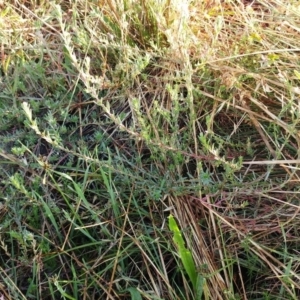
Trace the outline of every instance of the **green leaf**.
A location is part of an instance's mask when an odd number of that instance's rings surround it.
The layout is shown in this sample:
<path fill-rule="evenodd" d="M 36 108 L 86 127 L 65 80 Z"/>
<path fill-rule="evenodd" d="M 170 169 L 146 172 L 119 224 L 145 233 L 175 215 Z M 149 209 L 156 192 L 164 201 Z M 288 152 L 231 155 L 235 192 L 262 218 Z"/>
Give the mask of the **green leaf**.
<path fill-rule="evenodd" d="M 195 294 L 196 292 L 196 298 L 197 300 L 201 300 L 202 298 L 203 293 L 205 284 L 206 284 L 206 278 L 204 277 L 200 274 L 198 274 L 197 279 Z"/>
<path fill-rule="evenodd" d="M 140 293 L 136 288 L 132 287 L 129 287 L 131 288 L 128 288 L 129 293 L 130 291 L 131 296 L 131 300 L 142 300 L 142 297 Z"/>
<path fill-rule="evenodd" d="M 185 270 L 187 273 L 193 285 L 194 289 L 196 289 L 197 281 L 197 274 L 195 265 L 191 252 L 187 249 L 186 249 L 184 241 L 182 237 L 182 235 L 174 218 L 171 214 L 168 218 L 169 220 L 169 228 L 173 233 L 173 240 L 177 247 L 178 253 L 180 257 Z"/>

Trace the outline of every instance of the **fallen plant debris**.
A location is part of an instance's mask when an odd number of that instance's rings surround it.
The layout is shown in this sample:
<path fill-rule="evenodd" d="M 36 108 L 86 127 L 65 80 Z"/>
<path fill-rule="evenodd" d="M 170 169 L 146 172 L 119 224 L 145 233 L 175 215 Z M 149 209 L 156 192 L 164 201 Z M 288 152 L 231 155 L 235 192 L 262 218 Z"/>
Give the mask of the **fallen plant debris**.
<path fill-rule="evenodd" d="M 299 175 L 300 121 L 299 91 L 300 7 L 298 1 L 245 1 L 239 0 L 217 1 L 121 1 L 109 0 L 43 1 L 11 0 L 0 3 L 0 228 L 0 299 L 215 299 L 299 299 L 300 280 L 299 263 Z"/>

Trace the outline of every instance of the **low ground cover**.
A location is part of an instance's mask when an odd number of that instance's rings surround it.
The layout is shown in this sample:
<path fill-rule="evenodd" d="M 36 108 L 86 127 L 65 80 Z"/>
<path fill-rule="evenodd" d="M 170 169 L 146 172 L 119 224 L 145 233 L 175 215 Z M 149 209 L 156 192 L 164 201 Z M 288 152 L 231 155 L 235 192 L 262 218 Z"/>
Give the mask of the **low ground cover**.
<path fill-rule="evenodd" d="M 54 1 L 8 1 L 0 4 L 1 79 L 0 86 L 0 296 L 9 299 L 298 299 L 300 286 L 298 226 L 299 218 L 299 95 L 300 7 L 297 1 L 133 1 L 58 0 Z"/>

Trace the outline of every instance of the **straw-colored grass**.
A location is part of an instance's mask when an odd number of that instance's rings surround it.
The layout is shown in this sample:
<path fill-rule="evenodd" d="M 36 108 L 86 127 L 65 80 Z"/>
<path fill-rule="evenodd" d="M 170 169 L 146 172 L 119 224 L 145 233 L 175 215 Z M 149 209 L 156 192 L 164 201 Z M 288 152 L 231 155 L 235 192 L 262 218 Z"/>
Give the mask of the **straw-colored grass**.
<path fill-rule="evenodd" d="M 110 0 L 42 1 L 10 0 L 0 4 L 0 50 L 1 68 L 0 91 L 0 254 L 0 299 L 279 299 L 298 299 L 300 287 L 298 229 L 300 225 L 298 191 L 300 157 L 299 112 L 300 7 L 298 1 L 244 1 Z M 167 224 L 171 214 L 178 225 L 177 238 Z M 197 278 L 193 278 L 184 259 L 191 256 L 190 267 L 196 267 Z M 179 234 L 185 240 L 184 246 L 178 242 Z"/>

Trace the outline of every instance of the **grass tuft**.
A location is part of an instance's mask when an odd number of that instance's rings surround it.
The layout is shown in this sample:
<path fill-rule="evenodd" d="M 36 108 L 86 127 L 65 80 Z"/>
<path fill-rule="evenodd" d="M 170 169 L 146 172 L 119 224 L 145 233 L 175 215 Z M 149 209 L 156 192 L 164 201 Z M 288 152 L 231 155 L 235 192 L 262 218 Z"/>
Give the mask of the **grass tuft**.
<path fill-rule="evenodd" d="M 299 166 L 299 89 L 300 9 L 298 1 L 244 1 L 240 0 L 216 1 L 144 1 L 88 0 L 58 1 L 0 1 L 0 217 L 0 298 L 9 299 L 197 299 L 298 299 L 300 287 L 298 234 L 299 210 L 298 196 Z"/>

